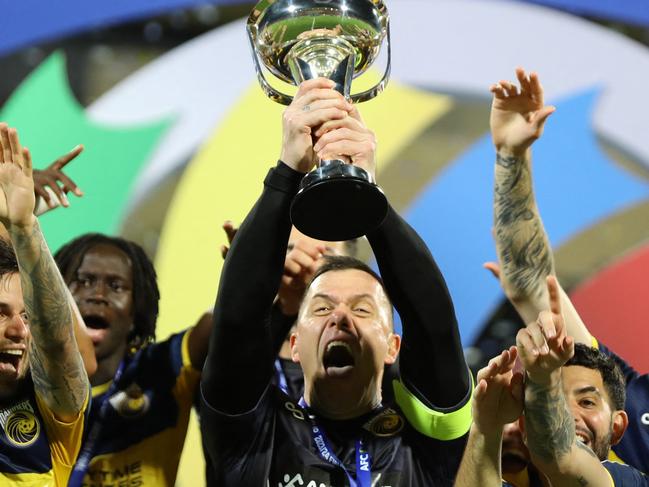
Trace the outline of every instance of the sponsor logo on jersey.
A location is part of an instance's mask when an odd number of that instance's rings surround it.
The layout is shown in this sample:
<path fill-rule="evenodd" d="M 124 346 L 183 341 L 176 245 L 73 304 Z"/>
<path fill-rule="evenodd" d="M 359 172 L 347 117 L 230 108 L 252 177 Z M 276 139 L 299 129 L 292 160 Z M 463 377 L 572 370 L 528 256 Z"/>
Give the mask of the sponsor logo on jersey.
<path fill-rule="evenodd" d="M 39 437 L 41 428 L 40 423 L 30 402 L 27 400 L 16 405 L 1 411 L 0 412 L 0 425 L 3 429 L 6 437 L 11 444 L 18 447 L 27 447 L 34 443 Z"/>

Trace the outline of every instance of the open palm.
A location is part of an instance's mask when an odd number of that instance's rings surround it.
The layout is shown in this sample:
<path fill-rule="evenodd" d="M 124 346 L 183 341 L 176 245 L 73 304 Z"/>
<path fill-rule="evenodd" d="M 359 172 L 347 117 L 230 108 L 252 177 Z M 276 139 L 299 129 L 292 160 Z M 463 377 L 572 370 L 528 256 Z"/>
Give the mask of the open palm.
<path fill-rule="evenodd" d="M 6 226 L 13 225 L 25 225 L 32 221 L 35 201 L 34 186 L 32 176 L 32 164 L 29 151 L 21 147 L 16 129 L 10 129 L 4 122 L 0 127 L 0 219 Z"/>
<path fill-rule="evenodd" d="M 537 139 L 542 135 L 544 124 L 547 118 L 556 108 L 544 105 L 543 90 L 536 74 L 532 73 L 528 76 L 523 69 L 517 68 L 516 73 L 520 85 L 520 89 L 515 85 L 506 81 L 501 81 L 489 88 L 493 95 L 490 123 L 493 140 L 497 149 L 513 154 L 521 154 Z"/>

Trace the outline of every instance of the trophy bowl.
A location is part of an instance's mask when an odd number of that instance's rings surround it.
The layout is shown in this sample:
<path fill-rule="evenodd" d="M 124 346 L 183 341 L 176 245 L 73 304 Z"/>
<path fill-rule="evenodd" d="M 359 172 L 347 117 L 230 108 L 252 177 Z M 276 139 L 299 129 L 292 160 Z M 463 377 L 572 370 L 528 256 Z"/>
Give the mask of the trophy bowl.
<path fill-rule="evenodd" d="M 290 61 L 298 51 L 302 51 L 317 42 L 328 45 L 331 53 L 336 49 L 330 46 L 337 43 L 344 44 L 344 49 L 353 51 L 353 79 L 362 74 L 375 62 L 385 38 L 389 52 L 389 18 L 383 0 L 261 0 L 254 8 L 246 23 L 258 77 L 264 92 L 273 100 L 286 105 L 291 103 L 292 97 L 273 88 L 265 78 L 262 65 L 279 79 L 287 83 L 296 85 L 308 78 L 296 77 Z M 388 81 L 390 68 L 390 56 L 388 52 L 387 66 L 380 82 L 368 90 L 351 95 L 340 90 L 354 102 L 368 101 L 383 90 Z M 316 76 L 328 77 L 335 67 L 329 56 L 319 55 L 322 70 Z"/>
<path fill-rule="evenodd" d="M 272 86 L 265 77 L 264 70 L 286 83 L 297 85 L 306 80 L 321 77 L 333 80 L 337 90 L 353 103 L 370 100 L 382 92 L 388 82 L 391 63 L 389 19 L 383 0 L 261 0 L 254 8 L 248 20 L 247 28 L 258 80 L 267 96 L 278 103 L 289 105 L 294 98 Z M 366 234 L 379 226 L 387 213 L 387 199 L 371 175 L 361 168 L 340 160 L 320 161 L 319 167 L 305 176 L 291 207 L 291 221 L 302 233 L 321 240 L 336 241 L 352 239 Z M 385 69 L 379 82 L 365 91 L 352 93 L 352 81 L 364 73 L 377 59 L 384 41 L 387 45 L 387 59 Z"/>

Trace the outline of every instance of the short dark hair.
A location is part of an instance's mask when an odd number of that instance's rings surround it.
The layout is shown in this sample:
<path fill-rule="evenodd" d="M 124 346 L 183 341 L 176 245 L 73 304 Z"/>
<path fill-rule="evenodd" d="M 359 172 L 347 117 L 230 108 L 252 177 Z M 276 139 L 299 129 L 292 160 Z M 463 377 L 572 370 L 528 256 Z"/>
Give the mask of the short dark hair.
<path fill-rule="evenodd" d="M 576 343 L 574 356 L 564 366 L 580 366 L 600 372 L 606 391 L 612 403 L 614 410 L 624 410 L 626 394 L 625 381 L 622 372 L 612 357 L 605 354 L 599 350 L 580 343 Z"/>
<path fill-rule="evenodd" d="M 158 286 L 156 273 L 152 263 L 142 248 L 134 242 L 118 237 L 113 237 L 97 233 L 89 233 L 76 238 L 57 251 L 54 257 L 64 279 L 68 286 L 77 276 L 77 272 L 86 253 L 93 247 L 100 244 L 104 244 L 113 246 L 124 252 L 129 258 L 131 262 L 133 279 L 133 286 L 132 290 L 133 298 L 134 328 L 129 337 L 129 343 L 135 347 L 139 347 L 155 339 L 155 332 L 160 294 Z"/>
<path fill-rule="evenodd" d="M 0 277 L 4 277 L 6 275 L 15 273 L 19 272 L 19 269 L 16 256 L 12 244 L 4 239 L 0 238 Z"/>

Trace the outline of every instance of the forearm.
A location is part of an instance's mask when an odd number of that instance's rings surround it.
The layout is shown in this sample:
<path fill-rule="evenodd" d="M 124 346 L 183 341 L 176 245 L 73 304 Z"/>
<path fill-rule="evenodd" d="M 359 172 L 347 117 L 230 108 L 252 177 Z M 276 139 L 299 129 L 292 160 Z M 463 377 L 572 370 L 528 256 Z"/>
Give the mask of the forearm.
<path fill-rule="evenodd" d="M 280 166 L 272 171 L 266 179 L 264 191 L 237 233 L 224 265 L 214 312 L 214 326 L 210 340 L 210 346 L 203 373 L 202 389 L 205 396 L 212 407 L 228 413 L 247 412 L 256 404 L 269 382 L 272 372 L 273 354 L 269 326 L 271 308 L 280 283 L 291 225 L 289 215 L 290 204 L 298 186 L 301 175 L 285 166 Z"/>
<path fill-rule="evenodd" d="M 527 435 L 527 444 L 535 466 L 550 478 L 553 486 L 568 486 L 599 485 L 599 482 L 608 480 L 606 473 L 592 450 L 576 440 L 574 419 L 568 407 L 562 388 L 560 371 L 546 384 L 540 384 L 528 378 L 525 387 L 525 424 Z"/>
<path fill-rule="evenodd" d="M 82 362 L 74 335 L 72 313 L 68 298 L 68 291 L 52 257 L 36 220 L 34 224 L 27 227 L 10 226 L 9 231 L 18 261 L 25 307 L 29 320 L 32 337 L 30 361 L 31 372 L 36 391 L 60 419 L 75 417 L 84 405 L 88 391 L 88 378 Z"/>
<path fill-rule="evenodd" d="M 534 196 L 531 172 L 531 153 L 529 148 L 523 156 L 510 156 L 498 153 L 496 159 L 494 197 L 494 223 L 496 247 L 501 267 L 501 280 L 505 293 L 526 323 L 535 321 L 539 313 L 545 309 L 548 300 L 546 280 L 548 275 L 555 274 L 554 259 L 550 243 L 542 222 Z M 560 289 L 568 332 L 578 342 L 591 346 L 591 336 L 565 291 Z"/>
<path fill-rule="evenodd" d="M 530 149 L 522 156 L 511 156 L 498 153 L 496 157 L 494 196 L 494 220 L 496 247 L 501 267 L 501 277 L 505 291 L 512 303 L 546 303 L 546 289 L 545 277 L 554 273 L 554 263 L 551 248 L 537 208 L 532 185 Z M 532 309 L 533 316 L 522 316 L 526 321 L 537 318 Z"/>
<path fill-rule="evenodd" d="M 501 462 L 502 428 L 498 431 L 484 433 L 473 423 L 471 428 L 467 444 L 454 486 L 457 487 L 474 487 L 478 485 L 485 487 L 499 487 L 502 485 Z"/>
<path fill-rule="evenodd" d="M 440 408 L 454 407 L 467 396 L 471 383 L 462 348 L 453 305 L 443 277 L 427 247 L 417 234 L 391 207 L 382 227 L 368 235 L 390 298 L 401 316 L 403 327 L 403 341 L 400 361 L 401 375 L 407 386 L 430 406 Z"/>

